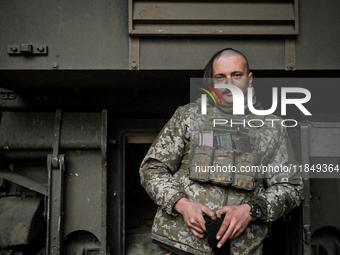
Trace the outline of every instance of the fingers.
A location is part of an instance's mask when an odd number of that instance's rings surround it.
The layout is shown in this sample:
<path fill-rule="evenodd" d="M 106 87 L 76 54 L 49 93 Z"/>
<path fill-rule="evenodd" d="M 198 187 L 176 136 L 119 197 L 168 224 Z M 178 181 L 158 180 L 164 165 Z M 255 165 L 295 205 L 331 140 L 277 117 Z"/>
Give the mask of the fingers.
<path fill-rule="evenodd" d="M 226 215 L 225 216 L 221 226 L 219 230 L 216 235 L 216 239 L 219 240 L 217 247 L 219 248 L 222 247 L 225 242 L 229 239 L 233 239 L 239 236 L 243 231 L 247 225 L 248 223 L 245 215 L 243 211 L 245 210 L 243 207 L 239 206 L 226 206 L 216 211 L 216 213 L 217 217 L 221 217 L 224 213 Z"/>
<path fill-rule="evenodd" d="M 191 230 L 196 232 L 200 234 L 204 234 L 205 232 L 200 226 L 194 225 L 188 225 L 188 226 Z"/>
<path fill-rule="evenodd" d="M 203 213 L 209 216 L 210 218 L 215 219 L 216 217 L 215 212 L 213 211 L 208 207 L 202 204 L 200 208 L 202 213 L 201 214 L 197 216 L 196 220 L 202 230 L 205 232 L 207 231 L 205 225 L 205 221 L 203 217 Z"/>
<path fill-rule="evenodd" d="M 216 235 L 216 239 L 219 240 L 220 240 L 222 236 L 224 236 L 230 224 L 231 220 L 231 218 L 227 215 L 226 215 L 219 230 Z"/>
<path fill-rule="evenodd" d="M 204 206 L 201 208 L 203 213 L 207 215 L 212 219 L 215 219 L 216 217 L 216 216 L 215 212 L 210 209 L 209 207 L 205 206 Z"/>
<path fill-rule="evenodd" d="M 233 225 L 235 226 L 229 226 L 229 228 L 225 234 L 225 235 L 227 238 L 226 240 L 230 239 L 234 239 L 238 237 L 244 230 L 246 228 L 242 228 L 244 227 L 237 225 Z M 223 245 L 222 241 L 225 241 L 221 239 L 220 243 Z M 229 234 L 230 232 L 230 236 Z"/>
<path fill-rule="evenodd" d="M 224 244 L 229 238 L 231 234 L 232 230 L 232 228 L 228 228 L 227 230 L 220 240 L 217 245 L 218 248 L 221 248 Z"/>
<path fill-rule="evenodd" d="M 221 247 L 229 239 L 233 239 L 239 236 L 244 230 L 250 221 L 251 217 L 249 211 L 249 205 L 245 206 L 242 205 L 238 206 L 225 206 L 217 211 L 216 213 L 206 206 L 199 203 L 184 199 L 179 203 L 178 210 L 182 214 L 185 222 L 188 227 L 191 231 L 196 237 L 203 238 L 205 235 L 206 230 L 205 225 L 205 221 L 202 214 L 207 214 L 210 218 L 214 219 L 223 215 L 225 215 L 222 225 L 217 233 L 216 238 L 219 242 L 217 247 Z"/>
<path fill-rule="evenodd" d="M 191 219 L 188 223 L 188 227 L 194 235 L 200 238 L 203 238 L 205 234 L 205 233 L 206 232 L 205 227 L 203 223 L 204 228 L 203 230 L 201 223 L 197 222 L 199 221 L 199 219 L 195 220 L 196 219 Z M 202 218 L 203 220 L 203 217 Z"/>
<path fill-rule="evenodd" d="M 199 224 L 201 229 L 205 232 L 207 231 L 205 225 L 205 221 L 203 217 L 203 216 L 198 219 L 198 224 Z"/>
<path fill-rule="evenodd" d="M 228 211 L 228 206 L 226 206 L 216 211 L 216 216 L 219 217 L 223 217 L 221 216 L 227 214 L 229 210 Z"/>
<path fill-rule="evenodd" d="M 222 247 L 225 242 L 229 239 L 233 239 L 238 237 L 244 230 L 247 226 L 249 222 L 251 217 L 247 214 L 249 214 L 248 208 L 244 206 L 225 206 L 216 212 L 216 216 L 223 215 L 221 214 L 226 213 L 225 217 L 221 226 L 216 236 L 216 239 L 219 240 L 217 247 L 219 248 Z"/>
<path fill-rule="evenodd" d="M 234 229 L 234 230 L 230 236 L 229 239 L 234 239 L 238 237 L 244 230 L 245 229 L 240 229 L 238 230 Z"/>
<path fill-rule="evenodd" d="M 203 217 L 203 213 L 209 216 L 210 218 L 215 219 L 216 217 L 215 212 L 213 211 L 208 207 L 203 205 L 201 208 L 202 212 L 202 213 L 198 218 L 197 220 L 200 226 L 205 232 L 207 231 L 205 225 L 205 221 Z"/>
<path fill-rule="evenodd" d="M 194 235 L 199 238 L 204 238 L 205 234 L 204 232 L 202 233 L 199 232 L 193 229 L 189 228 Z"/>
<path fill-rule="evenodd" d="M 176 210 L 182 214 L 185 222 L 188 227 L 195 236 L 202 238 L 204 237 L 206 230 L 205 225 L 205 221 L 203 217 L 203 213 L 207 214 L 208 215 L 212 218 L 216 217 L 214 212 L 208 207 L 202 204 L 188 200 L 182 199 L 184 200 L 179 200 L 177 209 Z"/>

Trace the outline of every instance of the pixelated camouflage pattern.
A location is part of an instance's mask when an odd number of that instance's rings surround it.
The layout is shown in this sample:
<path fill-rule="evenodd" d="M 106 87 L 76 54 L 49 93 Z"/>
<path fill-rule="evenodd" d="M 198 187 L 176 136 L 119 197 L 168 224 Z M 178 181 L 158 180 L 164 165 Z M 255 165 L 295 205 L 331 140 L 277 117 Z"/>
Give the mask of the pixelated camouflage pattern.
<path fill-rule="evenodd" d="M 258 185 L 251 191 L 219 186 L 209 183 L 203 183 L 189 180 L 189 169 L 179 169 L 185 148 L 189 141 L 197 141 L 197 136 L 201 126 L 205 121 L 205 116 L 200 115 L 200 108 L 195 104 L 189 104 L 178 108 L 172 117 L 164 127 L 150 148 L 141 165 L 140 171 L 141 183 L 149 195 L 158 206 L 152 230 L 152 238 L 159 241 L 191 253 L 200 255 L 213 254 L 206 238 L 201 239 L 193 235 L 184 222 L 183 217 L 174 210 L 174 206 L 177 201 L 184 197 L 203 204 L 215 211 L 226 205 L 240 205 L 255 197 L 261 198 L 267 205 L 267 215 L 259 222 L 250 224 L 240 236 L 231 242 L 231 254 L 262 254 L 262 241 L 265 237 L 267 232 L 266 222 L 276 220 L 300 204 L 303 197 L 303 183 L 299 174 L 289 173 L 267 173 L 264 180 L 267 188 Z M 276 165 L 285 165 L 291 163 L 295 163 L 294 156 L 286 130 L 276 121 L 273 128 L 268 121 L 258 134 L 259 138 L 258 153 L 261 163 Z M 219 109 L 213 107 L 214 115 L 227 117 L 225 113 L 220 113 Z M 271 115 L 268 119 L 278 119 L 278 117 Z M 230 119 L 235 117 L 229 114 Z"/>
<path fill-rule="evenodd" d="M 214 153 L 213 166 L 220 166 L 220 167 L 233 165 L 234 163 L 234 151 L 230 149 L 224 148 L 217 148 Z M 218 184 L 225 186 L 230 186 L 233 181 L 233 175 L 232 171 L 225 171 L 227 172 L 218 173 L 214 172 L 210 174 L 209 179 L 211 183 Z"/>
<path fill-rule="evenodd" d="M 206 170 L 202 169 L 207 166 L 210 166 L 212 157 L 213 157 L 214 152 L 214 148 L 210 146 L 201 145 L 194 148 L 195 152 L 192 158 L 191 159 L 189 178 L 192 180 L 204 182 L 208 182 L 210 178 L 209 177 L 209 170 L 205 169 Z M 198 166 L 201 171 L 196 171 Z"/>

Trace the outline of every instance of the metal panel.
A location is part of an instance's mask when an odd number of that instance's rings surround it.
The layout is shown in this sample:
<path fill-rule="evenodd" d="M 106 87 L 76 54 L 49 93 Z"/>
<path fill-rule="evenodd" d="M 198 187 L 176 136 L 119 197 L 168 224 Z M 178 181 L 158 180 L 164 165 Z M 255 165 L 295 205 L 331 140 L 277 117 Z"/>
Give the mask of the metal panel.
<path fill-rule="evenodd" d="M 46 158 L 49 153 L 47 162 L 48 174 L 49 179 L 47 192 L 45 183 L 41 183 L 34 179 L 35 174 L 30 175 L 32 179 L 21 175 L 13 170 L 6 170 L 7 164 L 3 163 L 4 170 L 0 170 L 0 177 L 48 196 L 48 207 L 47 254 L 59 254 L 62 250 L 62 244 L 68 235 L 81 230 L 91 232 L 98 240 L 101 246 L 95 249 L 102 254 L 107 254 L 106 236 L 107 198 L 107 160 L 106 156 L 107 150 L 106 146 L 107 138 L 107 113 L 104 109 L 101 113 L 62 113 L 58 111 L 54 113 L 36 113 L 6 112 L 2 113 L 0 132 L 2 153 L 2 159 L 10 159 L 9 163 L 22 160 L 28 164 L 36 159 L 35 157 Z M 39 169 L 30 168 L 26 171 L 34 171 Z M 52 161 L 56 158 L 57 162 Z M 61 151 L 64 155 L 59 154 Z"/>
<path fill-rule="evenodd" d="M 26 75 L 24 70 L 37 70 L 38 74 L 28 78 L 19 85 L 33 87 L 37 84 L 42 84 L 47 89 L 63 87 L 78 76 L 77 72 L 59 74 L 59 70 L 75 70 L 92 71 L 101 69 L 110 70 L 130 70 L 133 61 L 129 61 L 129 31 L 135 30 L 132 26 L 133 17 L 126 0 L 111 1 L 107 0 L 94 1 L 65 1 L 55 0 L 47 2 L 40 0 L 29 1 L 3 0 L 0 5 L 0 70 L 0 78 L 1 86 L 18 85 L 18 79 Z M 164 25 L 184 28 L 174 32 L 182 34 L 175 39 L 167 36 L 165 40 L 159 37 L 164 31 L 152 37 L 143 36 L 140 47 L 141 51 L 139 69 L 183 70 L 188 69 L 200 70 L 215 51 L 225 47 L 233 47 L 245 53 L 250 61 L 251 69 L 275 70 L 283 70 L 288 67 L 285 61 L 285 37 L 275 36 L 282 27 L 294 26 L 296 37 L 296 70 L 311 70 L 340 69 L 339 60 L 338 41 L 340 41 L 340 17 L 339 13 L 340 1 L 329 0 L 317 1 L 301 0 L 297 2 L 292 0 L 259 1 L 259 6 L 284 6 L 282 13 L 278 13 L 277 17 L 287 17 L 288 21 L 278 21 L 261 23 L 256 19 L 262 15 L 275 20 L 275 15 L 263 12 L 253 15 L 250 9 L 246 6 L 245 10 L 257 22 L 249 24 L 249 20 L 231 20 L 233 13 L 225 15 L 226 23 L 219 24 L 223 26 L 238 27 L 247 31 L 240 35 L 238 31 L 234 31 L 235 35 L 219 32 L 208 35 L 182 36 L 193 26 L 200 26 L 203 30 L 210 26 L 218 26 L 213 14 L 207 17 L 211 19 L 210 24 L 204 20 L 198 24 L 179 23 L 169 20 L 165 22 L 158 20 L 150 24 L 141 20 L 134 25 L 146 27 L 155 26 L 159 29 Z M 7 45 L 46 45 L 48 49 L 47 55 L 11 55 L 7 53 Z M 209 1 L 153 1 L 144 1 L 156 5 L 166 5 L 173 9 L 181 9 L 170 5 L 190 5 L 195 3 L 202 6 Z M 257 1 L 246 1 L 210 1 L 211 6 L 222 4 L 226 5 L 255 5 Z M 93 75 L 94 87 L 102 83 L 96 79 L 109 79 L 112 74 L 106 72 L 105 77 Z M 41 73 L 41 70 L 49 70 L 56 73 L 46 79 L 46 75 Z M 260 30 L 262 26 L 264 35 L 256 36 L 253 28 Z M 14 75 L 5 70 L 23 70 Z M 76 85 L 83 88 L 83 83 L 76 80 Z M 195 7 L 187 15 L 195 15 Z M 138 6 L 144 5 L 143 1 L 137 0 Z M 211 31 L 218 31 L 222 29 L 214 27 Z M 223 16 L 223 12 L 218 10 L 219 16 Z M 110 83 L 120 82 L 116 79 Z M 294 22 L 290 19 L 294 14 Z M 243 17 L 241 12 L 237 17 Z M 273 26 L 278 27 L 273 31 Z M 52 83 L 57 84 L 53 88 Z"/>
<path fill-rule="evenodd" d="M 298 34 L 297 19 L 297 0 L 285 1 L 258 1 L 254 2 L 234 1 L 155 1 L 129 0 L 130 7 L 129 11 L 133 13 L 129 15 L 130 19 L 130 36 L 171 35 L 207 35 L 211 36 L 222 35 L 226 36 L 237 35 L 294 35 Z"/>
<path fill-rule="evenodd" d="M 138 70 L 139 68 L 139 60 L 140 54 L 139 49 L 140 45 L 140 41 L 139 37 L 130 37 L 129 40 L 129 63 L 130 65 L 129 69 L 132 70 Z"/>
<path fill-rule="evenodd" d="M 314 1 L 304 0 L 299 2 L 299 22 L 300 32 L 296 42 L 297 62 L 297 69 L 301 70 L 310 69 L 327 70 L 336 69 L 340 70 L 340 52 L 336 49 L 339 47 L 340 35 L 340 17 L 339 13 L 340 5 L 340 1 L 329 0 L 319 1 Z"/>
<path fill-rule="evenodd" d="M 285 70 L 291 71 L 295 70 L 295 39 L 291 38 L 286 38 L 285 41 Z"/>
<path fill-rule="evenodd" d="M 263 2 L 259 1 L 256 3 L 237 1 L 222 2 L 206 1 L 179 1 L 175 2 L 163 1 L 142 1 L 134 0 L 134 6 L 133 19 L 136 23 L 153 22 L 172 23 L 176 21 L 189 22 L 196 22 L 201 20 L 222 22 L 225 23 L 237 23 L 237 21 L 262 21 L 266 20 L 279 21 L 294 21 L 294 14 L 291 9 L 292 2 L 274 3 Z"/>
<path fill-rule="evenodd" d="M 150 142 L 153 137 L 159 132 L 167 120 L 163 120 L 155 119 L 151 120 L 147 119 L 113 119 L 110 121 L 111 125 L 108 130 L 110 131 L 111 138 L 108 142 L 110 146 L 108 152 L 108 162 L 110 171 L 108 173 L 108 183 L 110 184 L 108 187 L 108 210 L 110 213 L 110 217 L 108 217 L 108 243 L 111 247 L 110 254 L 125 254 L 125 212 L 126 206 L 125 201 L 126 189 L 125 176 L 129 174 L 125 170 L 126 165 L 125 161 L 126 145 L 129 142 L 140 142 L 142 137 L 143 142 Z M 137 141 L 133 138 L 138 138 Z"/>
<path fill-rule="evenodd" d="M 61 155 L 58 157 L 58 161 L 59 168 L 55 168 L 52 166 L 53 162 L 53 156 L 48 154 L 47 160 L 47 164 L 49 179 L 48 184 L 49 190 L 48 203 L 47 224 L 46 247 L 46 255 L 59 255 L 62 251 L 63 234 L 64 212 L 64 203 L 63 199 L 64 195 L 64 185 L 65 155 Z"/>
<path fill-rule="evenodd" d="M 102 198 L 106 192 L 106 186 L 103 186 L 103 172 L 101 168 L 102 160 L 102 156 L 100 150 L 81 150 L 77 151 L 66 151 L 67 154 L 65 162 L 66 167 L 65 176 L 65 194 L 67 194 L 64 198 L 65 215 L 64 216 L 64 229 L 63 233 L 65 237 L 74 231 L 81 230 L 87 231 L 95 235 L 100 242 L 106 242 L 106 237 L 102 232 L 102 225 L 107 225 L 103 223 L 106 211 L 102 212 L 102 203 L 107 201 L 102 201 Z"/>
<path fill-rule="evenodd" d="M 54 131 L 55 125 L 54 123 L 55 113 L 36 113 L 20 112 L 16 113 L 12 112 L 3 112 L 1 117 L 0 136 L 0 147 L 10 150 L 15 149 L 52 149 L 52 144 L 54 144 Z M 62 126 L 61 133 L 60 147 L 64 149 L 72 148 L 77 149 L 81 148 L 83 149 L 100 148 L 101 144 L 101 128 L 93 123 L 101 123 L 101 115 L 94 113 L 64 113 L 61 123 Z M 20 133 L 15 132 L 20 130 Z"/>
<path fill-rule="evenodd" d="M 48 194 L 48 188 L 47 184 L 37 182 L 37 181 L 31 179 L 24 176 L 8 170 L 1 169 L 0 174 L 0 178 L 2 178 L 9 181 L 14 183 L 19 184 L 19 185 L 47 196 Z"/>
<path fill-rule="evenodd" d="M 310 243 L 311 235 L 311 224 L 310 217 L 311 219 L 310 213 L 311 215 L 310 206 L 310 179 L 308 178 L 308 174 L 304 173 L 303 179 L 304 181 L 304 190 L 305 194 L 304 200 L 302 204 L 303 220 L 302 218 L 303 230 L 303 255 L 310 255 L 311 253 Z M 308 152 L 310 147 L 309 146 L 309 133 L 308 124 L 306 123 L 302 123 L 300 124 L 301 134 L 301 163 L 302 165 L 309 164 L 309 157 Z"/>
<path fill-rule="evenodd" d="M 340 157 L 340 123 L 336 122 L 332 123 L 333 122 L 310 122 L 309 128 L 310 136 L 310 140 L 309 157 Z"/>
<path fill-rule="evenodd" d="M 157 37 L 162 36 L 179 36 L 183 37 L 194 36 L 203 36 L 207 37 L 216 36 L 232 37 L 257 36 L 263 37 L 282 36 L 288 37 L 285 42 L 285 60 L 281 62 L 285 64 L 285 70 L 295 70 L 295 36 L 299 33 L 298 22 L 298 0 L 287 0 L 279 1 L 275 0 L 267 1 L 201 1 L 194 0 L 188 1 L 157 1 L 129 0 L 129 30 L 130 38 L 138 36 L 142 37 L 149 36 Z M 137 45 L 140 41 L 130 40 L 130 69 L 139 69 L 141 64 L 139 63 L 140 47 Z M 169 56 L 174 58 L 178 67 L 178 60 L 186 56 L 191 59 L 195 54 L 190 56 L 189 51 L 184 50 L 176 57 L 174 57 L 178 49 L 178 43 Z M 159 40 L 157 40 L 157 47 L 152 46 L 152 52 L 162 47 Z M 147 56 L 146 61 L 156 54 L 147 52 L 145 55 Z M 165 56 L 165 52 L 171 50 L 159 50 L 162 52 L 157 56 Z M 266 54 L 272 56 L 278 54 L 278 48 L 275 48 L 275 54 Z M 141 57 L 141 61 L 144 69 L 145 60 Z M 187 64 L 185 61 L 179 61 L 191 66 L 192 62 Z M 162 64 L 169 62 L 166 58 Z M 144 48 L 140 51 L 144 56 Z M 275 68 L 271 60 L 271 68 Z M 262 42 L 268 44 L 268 39 Z M 156 63 L 157 68 L 160 68 L 159 63 Z M 190 47 L 196 46 L 191 42 Z M 151 58 L 153 63 L 155 58 Z M 240 49 L 239 44 L 236 48 Z M 140 43 L 144 43 L 144 39 Z M 149 43 L 153 43 L 152 39 Z"/>
<path fill-rule="evenodd" d="M 311 174 L 304 172 L 305 198 L 303 202 L 303 216 L 304 238 L 304 248 L 303 255 L 311 255 L 310 243 L 312 231 L 314 231 L 319 227 L 332 225 L 338 227 L 340 223 L 337 219 L 338 212 L 337 208 L 339 197 L 338 195 L 339 179 L 336 179 L 340 174 L 332 175 L 333 178 L 329 179 L 309 179 L 315 171 L 311 171 Z M 301 165 L 309 164 L 312 165 L 332 162 L 338 164 L 336 158 L 340 157 L 339 141 L 340 133 L 340 122 L 305 122 L 300 124 L 301 130 Z M 324 208 L 327 208 L 328 212 L 327 217 L 324 217 Z M 334 161 L 327 161 L 327 157 L 330 160 L 332 156 Z M 333 196 L 329 198 L 330 190 Z"/>
<path fill-rule="evenodd" d="M 43 228 L 43 223 L 40 219 L 43 212 L 43 206 L 41 197 L 15 197 L 1 197 L 0 202 L 0 247 L 14 246 L 17 245 L 28 244 L 38 231 Z M 1 254 L 5 254 L 2 251 Z"/>
<path fill-rule="evenodd" d="M 37 69 L 54 70 L 83 69 L 120 69 L 128 67 L 127 1 L 123 0 L 116 1 L 106 0 L 93 1 L 89 0 L 64 1 L 56 0 L 49 1 L 37 0 L 22 1 L 18 0 L 3 0 L 0 4 L 0 69 Z M 46 55 L 11 55 L 7 53 L 7 45 L 22 45 L 20 44 L 34 45 L 45 45 L 49 48 Z"/>
<path fill-rule="evenodd" d="M 191 69 L 195 66 L 197 70 L 202 70 L 214 53 L 224 48 L 229 47 L 235 48 L 246 55 L 250 64 L 250 69 L 268 69 L 266 70 L 280 69 L 285 70 L 285 42 L 284 38 L 266 38 L 244 37 L 240 36 L 237 38 L 233 37 L 223 38 L 202 37 L 196 38 L 168 37 L 141 37 L 140 48 L 140 69 L 168 69 L 172 70 L 185 69 Z M 172 82 L 176 83 L 177 81 Z"/>

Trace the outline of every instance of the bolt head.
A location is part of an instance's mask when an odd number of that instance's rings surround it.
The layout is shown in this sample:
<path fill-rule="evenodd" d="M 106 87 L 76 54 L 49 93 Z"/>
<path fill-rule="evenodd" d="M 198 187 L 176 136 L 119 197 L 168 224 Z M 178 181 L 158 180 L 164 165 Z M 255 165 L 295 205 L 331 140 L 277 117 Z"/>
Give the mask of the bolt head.
<path fill-rule="evenodd" d="M 293 63 L 289 62 L 287 68 L 290 70 L 294 70 L 294 66 Z"/>
<path fill-rule="evenodd" d="M 136 62 L 134 60 L 131 65 L 131 68 L 134 70 L 138 69 L 138 66 Z"/>

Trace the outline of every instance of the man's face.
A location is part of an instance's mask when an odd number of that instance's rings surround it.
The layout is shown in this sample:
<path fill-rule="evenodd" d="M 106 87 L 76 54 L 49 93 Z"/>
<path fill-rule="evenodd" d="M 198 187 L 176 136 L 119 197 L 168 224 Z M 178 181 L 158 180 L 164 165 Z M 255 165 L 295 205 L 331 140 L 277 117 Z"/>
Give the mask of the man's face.
<path fill-rule="evenodd" d="M 245 59 L 240 55 L 224 57 L 223 56 L 215 60 L 213 64 L 213 80 L 214 84 L 229 84 L 234 85 L 241 89 L 244 95 L 248 94 L 247 93 L 247 88 L 252 86 L 252 73 L 248 73 Z M 216 88 L 217 93 L 228 103 L 233 103 L 233 98 L 232 94 L 230 90 L 225 88 Z"/>

